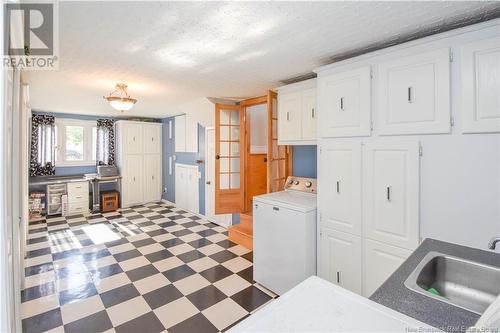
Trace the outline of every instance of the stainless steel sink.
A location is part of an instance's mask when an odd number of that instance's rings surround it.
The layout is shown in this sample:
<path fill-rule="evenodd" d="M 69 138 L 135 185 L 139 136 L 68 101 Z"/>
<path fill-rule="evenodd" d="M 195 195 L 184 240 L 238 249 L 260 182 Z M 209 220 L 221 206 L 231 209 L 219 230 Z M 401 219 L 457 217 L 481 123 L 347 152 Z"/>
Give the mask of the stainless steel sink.
<path fill-rule="evenodd" d="M 478 314 L 482 314 L 486 309 L 496 298 L 500 293 L 500 268 L 495 267 L 459 258 L 436 252 L 429 252 L 410 275 L 405 282 L 405 286 L 410 289 L 432 298 L 460 307 Z M 429 291 L 430 287 L 434 289 L 438 295 Z"/>

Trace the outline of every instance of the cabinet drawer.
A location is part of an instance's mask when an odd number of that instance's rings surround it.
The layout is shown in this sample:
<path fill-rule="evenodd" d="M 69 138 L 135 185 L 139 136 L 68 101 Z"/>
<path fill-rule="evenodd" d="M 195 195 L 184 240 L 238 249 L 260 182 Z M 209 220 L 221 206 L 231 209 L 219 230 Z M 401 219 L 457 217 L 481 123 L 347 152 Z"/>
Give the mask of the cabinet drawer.
<path fill-rule="evenodd" d="M 68 206 L 68 215 L 81 214 L 88 214 L 88 200 L 87 202 L 83 202 L 69 203 Z"/>
<path fill-rule="evenodd" d="M 89 190 L 89 186 L 88 182 L 79 182 L 75 183 L 68 183 L 67 185 L 68 197 L 70 197 L 76 195 L 82 195 L 84 194 L 88 196 Z"/>
<path fill-rule="evenodd" d="M 68 194 L 68 203 L 80 203 L 87 202 L 88 204 L 89 198 L 89 193 L 87 192 L 78 192 L 80 193 L 76 193 Z"/>

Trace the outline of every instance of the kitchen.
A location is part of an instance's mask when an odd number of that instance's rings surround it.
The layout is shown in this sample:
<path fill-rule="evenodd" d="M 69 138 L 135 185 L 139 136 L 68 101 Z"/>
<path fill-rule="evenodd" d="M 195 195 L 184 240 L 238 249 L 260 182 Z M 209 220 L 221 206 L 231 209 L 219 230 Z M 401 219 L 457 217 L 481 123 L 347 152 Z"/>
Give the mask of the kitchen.
<path fill-rule="evenodd" d="M 208 3 L 133 2 L 121 3 L 59 3 L 60 49 L 59 70 L 6 69 L 2 153 L 5 190 L 1 198 L 5 221 L 21 221 L 2 226 L 2 286 L 6 291 L 0 329 L 7 331 L 124 332 L 209 332 L 446 331 L 499 330 L 500 320 L 500 101 L 500 8 L 496 2 L 316 3 Z M 73 50 L 72 40 L 93 36 L 102 50 L 87 58 Z M 101 21 L 110 31 L 123 20 L 124 33 L 114 39 L 96 32 Z M 130 19 L 135 12 L 159 21 L 145 39 L 145 23 Z M 305 52 L 289 52 L 301 46 Z M 119 44 L 124 52 L 113 52 Z"/>

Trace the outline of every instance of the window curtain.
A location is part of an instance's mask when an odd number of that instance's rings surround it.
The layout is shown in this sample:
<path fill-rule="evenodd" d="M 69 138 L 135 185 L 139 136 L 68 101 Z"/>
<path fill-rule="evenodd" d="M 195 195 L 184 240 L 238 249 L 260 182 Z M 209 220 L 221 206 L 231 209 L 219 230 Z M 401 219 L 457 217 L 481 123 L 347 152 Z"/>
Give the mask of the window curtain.
<path fill-rule="evenodd" d="M 55 175 L 55 146 L 56 142 L 55 123 L 55 117 L 48 115 L 33 115 L 32 118 L 31 143 L 30 172 L 30 176 Z"/>
<path fill-rule="evenodd" d="M 115 148 L 114 125 L 114 120 L 110 119 L 97 119 L 97 130 L 96 161 L 97 165 L 115 165 Z"/>

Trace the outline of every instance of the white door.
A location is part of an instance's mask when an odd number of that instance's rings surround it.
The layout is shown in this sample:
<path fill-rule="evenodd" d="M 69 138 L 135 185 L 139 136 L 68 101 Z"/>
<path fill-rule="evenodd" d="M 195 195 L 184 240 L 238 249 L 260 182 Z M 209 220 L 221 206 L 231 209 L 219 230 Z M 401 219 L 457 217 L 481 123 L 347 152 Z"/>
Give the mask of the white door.
<path fill-rule="evenodd" d="M 125 154 L 138 154 L 142 153 L 143 148 L 142 141 L 142 128 L 141 124 L 134 123 L 130 122 L 123 123 L 123 136 L 125 144 L 123 148 Z"/>
<path fill-rule="evenodd" d="M 419 238 L 419 144 L 415 142 L 404 143 L 384 142 L 373 142 L 365 145 L 363 159 L 364 179 L 364 196 L 363 207 L 364 235 L 368 238 L 412 250 L 418 246 Z"/>
<path fill-rule="evenodd" d="M 215 171 L 214 167 L 215 159 L 215 129 L 207 127 L 205 133 L 205 197 L 205 216 L 209 219 L 213 221 L 215 220 L 215 193 L 214 189 L 215 183 L 214 184 Z"/>
<path fill-rule="evenodd" d="M 462 47 L 461 54 L 461 102 L 460 106 L 462 113 L 462 132 L 467 133 L 500 132 L 500 100 L 499 96 L 500 86 L 500 43 L 498 37 L 483 40 L 468 44 Z"/>
<path fill-rule="evenodd" d="M 302 102 L 301 90 L 296 92 L 279 94 L 278 97 L 278 137 L 279 141 L 286 141 L 301 140 Z"/>
<path fill-rule="evenodd" d="M 370 240 L 365 239 L 364 244 L 364 296 L 370 297 L 400 265 L 408 258 L 412 251 Z"/>
<path fill-rule="evenodd" d="M 450 133 L 450 52 L 448 48 L 398 59 L 379 64 L 379 82 L 378 89 L 380 134 L 389 135 L 439 133 Z"/>
<path fill-rule="evenodd" d="M 357 235 L 361 235 L 361 157 L 361 143 L 343 143 L 327 142 L 321 145 L 319 160 L 318 204 L 318 208 L 322 225 L 325 225 L 335 229 Z"/>
<path fill-rule="evenodd" d="M 336 137 L 369 136 L 371 133 L 371 80 L 370 67 L 364 67 L 362 68 L 340 73 L 322 76 L 318 77 L 318 106 L 320 111 L 319 134 L 320 137 Z"/>
<path fill-rule="evenodd" d="M 316 106 L 316 90 L 315 88 L 309 89 L 302 92 L 302 117 L 301 121 L 302 125 L 302 140 L 316 140 Z"/>
<path fill-rule="evenodd" d="M 319 271 L 319 276 L 331 282 L 339 285 L 358 294 L 362 294 L 362 245 L 360 237 L 326 228 L 321 228 Z"/>
<path fill-rule="evenodd" d="M 129 206 L 143 203 L 143 159 L 142 155 L 125 155 L 125 172 L 123 186 L 124 184 L 123 202 L 124 200 L 123 206 L 125 207 Z"/>
<path fill-rule="evenodd" d="M 148 124 L 144 123 L 143 126 L 143 152 L 146 153 L 161 154 L 161 139 L 162 141 L 161 132 L 161 126 L 157 124 Z"/>
<path fill-rule="evenodd" d="M 144 202 L 151 202 L 160 200 L 161 196 L 162 177 L 161 176 L 161 155 L 155 154 L 145 154 L 144 157 L 143 167 L 144 177 Z"/>

